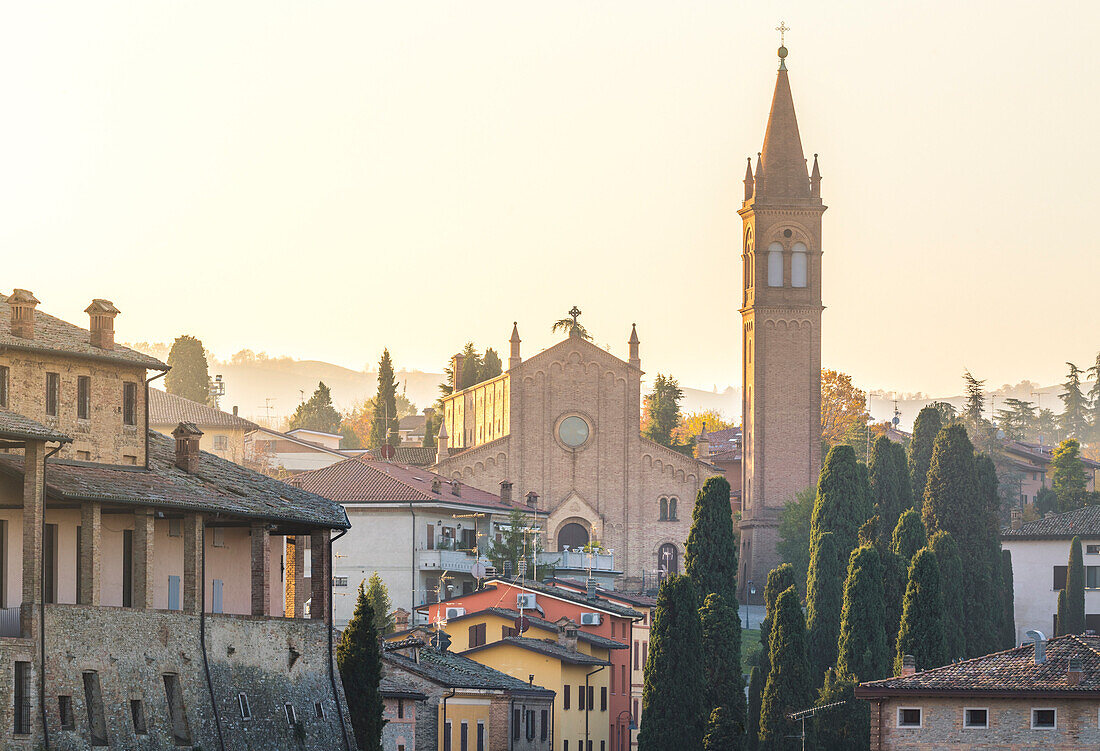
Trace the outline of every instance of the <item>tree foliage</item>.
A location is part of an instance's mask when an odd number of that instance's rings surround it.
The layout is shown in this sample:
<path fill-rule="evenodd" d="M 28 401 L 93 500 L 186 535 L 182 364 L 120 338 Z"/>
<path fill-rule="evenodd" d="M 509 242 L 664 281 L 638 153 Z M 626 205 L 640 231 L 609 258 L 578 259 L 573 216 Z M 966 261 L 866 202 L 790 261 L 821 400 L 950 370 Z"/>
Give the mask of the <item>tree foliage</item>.
<path fill-rule="evenodd" d="M 763 674 L 761 679 L 766 679 L 770 666 L 769 660 L 771 631 L 775 618 L 776 602 L 780 594 L 789 588 L 796 586 L 796 579 L 793 567 L 788 563 L 784 563 L 769 572 L 764 591 L 765 616 L 760 625 L 760 638 L 762 649 L 761 665 Z"/>
<path fill-rule="evenodd" d="M 742 748 L 744 739 L 743 725 L 736 722 L 731 711 L 727 707 L 719 706 L 710 713 L 703 741 L 703 751 L 732 751 Z"/>
<path fill-rule="evenodd" d="M 734 736 L 739 739 L 744 735 L 747 710 L 741 664 L 741 626 L 735 599 L 730 603 L 719 593 L 710 593 L 699 612 L 700 619 L 705 691 L 704 705 L 709 716 L 713 717 L 713 713 L 722 710 L 724 725 L 734 731 Z M 740 748 L 741 744 L 722 747 L 731 751 Z"/>
<path fill-rule="evenodd" d="M 1059 624 L 1058 629 L 1061 634 L 1082 634 L 1085 630 L 1085 576 L 1082 553 L 1082 546 L 1080 538 L 1075 536 L 1070 543 L 1066 581 L 1064 589 L 1065 597 L 1065 613 L 1059 612 Z"/>
<path fill-rule="evenodd" d="M 927 544 L 925 529 L 918 512 L 913 508 L 901 515 L 893 532 L 891 547 L 892 551 L 899 559 L 906 571 L 914 555 Z"/>
<path fill-rule="evenodd" d="M 1001 626 L 1001 592 L 1000 497 L 996 467 L 989 455 L 981 454 L 975 457 L 975 473 L 978 492 L 968 520 L 969 534 L 966 547 L 958 547 L 963 575 L 962 597 L 964 604 L 963 621 L 966 625 L 967 657 L 977 657 L 996 651 L 1000 643 L 999 634 Z"/>
<path fill-rule="evenodd" d="M 825 674 L 824 683 L 819 692 L 817 705 L 822 706 L 839 702 L 846 702 L 844 706 L 822 711 L 814 717 L 814 748 L 820 751 L 866 751 L 870 746 L 870 702 L 855 699 L 855 690 L 858 681 L 831 667 Z"/>
<path fill-rule="evenodd" d="M 1002 550 L 1001 554 L 1002 566 L 1001 570 L 1002 578 L 1001 594 L 1002 598 L 1001 644 L 1000 649 L 1009 649 L 1015 646 L 1014 584 L 1011 555 L 1011 550 Z"/>
<path fill-rule="evenodd" d="M 865 545 L 851 552 L 845 581 L 838 647 L 837 669 L 842 676 L 848 676 L 860 681 L 876 680 L 887 676 L 890 668 L 891 650 L 886 638 L 886 615 L 883 571 L 879 554 L 874 547 Z"/>
<path fill-rule="evenodd" d="M 858 530 L 871 514 L 866 492 L 867 484 L 850 446 L 838 445 L 830 449 L 821 472 L 811 524 L 810 541 L 812 549 L 817 537 L 827 531 L 835 534 L 838 554 L 846 556 L 857 544 Z"/>
<path fill-rule="evenodd" d="M 761 708 L 763 687 L 765 676 L 759 666 L 753 666 L 750 671 L 748 687 L 748 710 L 746 724 L 746 751 L 757 751 L 759 744 L 759 724 Z"/>
<path fill-rule="evenodd" d="M 693 513 L 692 525 L 686 542 L 684 559 L 685 571 L 695 585 L 698 597 L 703 600 L 711 593 L 718 593 L 736 610 L 737 569 L 738 563 L 730 499 L 730 484 L 723 476 L 712 476 L 706 480 L 697 495 Z"/>
<path fill-rule="evenodd" d="M 796 589 L 792 586 L 781 593 L 776 600 L 774 624 L 770 640 L 769 671 L 762 698 L 760 725 L 761 748 L 770 751 L 789 748 L 787 737 L 795 730 L 787 714 L 810 707 L 812 700 L 812 683 L 807 666 L 805 621 Z"/>
<path fill-rule="evenodd" d="M 672 434 L 680 419 L 680 402 L 683 397 L 683 393 L 675 378 L 658 373 L 651 391 L 644 399 L 642 422 L 642 434 L 645 438 L 683 453 L 690 454 L 691 445 L 677 442 Z"/>
<path fill-rule="evenodd" d="M 693 445 L 696 437 L 701 433 L 704 425 L 708 433 L 736 427 L 736 423 L 725 418 L 719 410 L 709 409 L 692 412 L 680 415 L 679 421 L 676 427 L 672 432 L 672 439 L 679 443 L 686 445 Z M 712 450 L 722 448 L 712 444 Z"/>
<path fill-rule="evenodd" d="M 1089 430 L 1089 401 L 1082 390 L 1081 381 L 1082 372 L 1074 363 L 1066 362 L 1069 369 L 1066 382 L 1062 383 L 1063 391 L 1059 396 L 1063 403 L 1063 410 L 1059 420 L 1062 433 L 1065 437 L 1083 439 L 1087 437 Z"/>
<path fill-rule="evenodd" d="M 928 541 L 928 546 L 935 554 L 940 571 L 941 587 L 944 605 L 943 621 L 947 652 L 951 659 L 962 659 L 967 653 L 967 648 L 965 632 L 967 628 L 963 606 L 963 574 L 962 562 L 956 543 L 950 534 L 942 530 L 935 533 Z"/>
<path fill-rule="evenodd" d="M 383 352 L 379 364 L 376 395 L 373 400 L 373 412 L 369 444 L 369 448 L 377 448 L 385 444 L 396 446 L 399 442 L 399 418 L 397 404 L 397 389 L 392 361 L 387 347 Z"/>
<path fill-rule="evenodd" d="M 201 340 L 188 335 L 181 335 L 175 339 L 168 355 L 167 363 L 171 368 L 165 377 L 165 390 L 169 393 L 206 405 L 215 406 L 211 394 L 211 381 L 206 353 Z"/>
<path fill-rule="evenodd" d="M 949 661 L 943 623 L 943 601 L 939 568 L 935 553 L 927 546 L 916 553 L 909 568 L 908 580 L 903 603 L 903 613 L 898 638 L 894 669 L 897 676 L 901 674 L 903 656 L 907 654 L 915 656 L 917 671 L 940 667 Z"/>
<path fill-rule="evenodd" d="M 918 503 L 922 501 L 936 437 L 943 426 L 944 421 L 939 411 L 930 405 L 921 409 L 916 418 L 908 451 L 908 462 L 913 499 Z"/>
<path fill-rule="evenodd" d="M 838 371 L 823 369 L 821 373 L 821 425 L 822 437 L 830 447 L 842 442 L 855 427 L 866 425 L 868 418 L 866 392 L 856 388 L 853 384 L 850 376 Z"/>
<path fill-rule="evenodd" d="M 537 546 L 538 535 L 526 531 L 535 527 L 520 506 L 513 506 L 509 513 L 507 528 L 500 528 L 500 540 L 493 539 L 490 543 L 487 555 L 499 572 L 505 572 L 505 562 L 509 562 L 512 570 L 518 572 L 520 568 L 520 561 L 526 560 L 526 569 L 532 573 L 536 570 Z"/>
<path fill-rule="evenodd" d="M 559 319 L 554 322 L 552 326 L 552 333 L 556 333 L 561 330 L 571 337 L 577 337 L 586 340 L 591 341 L 592 337 L 585 327 L 576 319 L 580 312 L 576 307 L 570 313 L 570 317 Z M 576 315 L 572 315 L 575 311 Z"/>
<path fill-rule="evenodd" d="M 374 625 L 377 633 L 382 636 L 386 635 L 394 631 L 394 618 L 391 601 L 388 593 L 388 589 L 376 570 L 370 576 L 367 583 L 366 595 L 373 614 Z"/>
<path fill-rule="evenodd" d="M 663 751 L 674 748 L 701 748 L 707 717 L 704 713 L 705 693 L 701 643 L 702 631 L 694 586 L 685 575 L 670 575 L 661 585 L 653 618 L 648 656 L 643 672 L 642 723 L 638 738 L 638 751 Z"/>
<path fill-rule="evenodd" d="M 951 533 L 960 547 L 971 543 L 968 512 L 972 511 L 978 491 L 973 448 L 965 429 L 961 424 L 953 423 L 944 427 L 935 440 L 922 507 L 922 517 L 927 533 L 932 534 L 941 529 Z"/>
<path fill-rule="evenodd" d="M 896 526 L 899 516 L 910 507 L 911 497 L 907 467 L 904 463 L 899 464 L 899 459 L 904 460 L 904 453 L 894 450 L 902 448 L 884 436 L 879 436 L 873 445 L 869 471 L 869 476 L 874 513 L 878 516 L 878 525 L 883 534 L 887 534 Z"/>
<path fill-rule="evenodd" d="M 971 422 L 978 423 L 983 419 L 985 404 L 984 379 L 980 380 L 973 376 L 967 369 L 964 373 L 966 399 L 965 415 Z"/>
<path fill-rule="evenodd" d="M 800 592 L 805 592 L 810 559 L 810 536 L 811 522 L 816 499 L 816 490 L 811 487 L 798 492 L 795 497 L 787 500 L 780 514 L 778 533 L 777 551 L 783 561 L 790 564 L 794 568 L 795 582 Z"/>
<path fill-rule="evenodd" d="M 1080 455 L 1080 444 L 1074 437 L 1063 441 L 1054 449 L 1050 471 L 1052 488 L 1058 499 L 1058 511 L 1065 512 L 1079 508 L 1087 503 L 1087 474 Z"/>
<path fill-rule="evenodd" d="M 840 563 L 842 554 L 839 549 L 835 533 L 826 531 L 821 533 L 814 539 L 807 584 L 807 659 L 811 678 L 815 686 L 823 679 L 824 671 L 837 662 L 837 649 L 843 600 L 843 570 Z"/>
<path fill-rule="evenodd" d="M 333 434 L 340 434 L 341 418 L 340 413 L 333 407 L 330 388 L 320 381 L 318 387 L 308 400 L 300 404 L 289 420 L 289 429 L 304 429 Z"/>
<path fill-rule="evenodd" d="M 364 751 L 381 751 L 382 728 L 386 722 L 383 717 L 383 701 L 380 689 L 382 667 L 378 632 L 375 627 L 375 616 L 361 582 L 359 587 L 356 607 L 353 615 L 344 630 L 336 650 L 336 658 L 347 701 L 357 746 Z"/>

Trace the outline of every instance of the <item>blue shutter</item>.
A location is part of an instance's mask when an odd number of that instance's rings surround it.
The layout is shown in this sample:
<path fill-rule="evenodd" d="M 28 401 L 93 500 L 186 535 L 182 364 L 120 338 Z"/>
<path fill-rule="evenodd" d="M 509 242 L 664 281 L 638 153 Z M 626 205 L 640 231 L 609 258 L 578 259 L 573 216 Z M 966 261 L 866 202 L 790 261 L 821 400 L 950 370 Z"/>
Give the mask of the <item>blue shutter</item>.
<path fill-rule="evenodd" d="M 212 583 L 213 585 L 213 594 L 212 613 L 223 613 L 223 581 L 219 579 L 214 579 Z"/>
<path fill-rule="evenodd" d="M 180 610 L 180 576 L 169 576 L 168 589 L 168 610 Z"/>

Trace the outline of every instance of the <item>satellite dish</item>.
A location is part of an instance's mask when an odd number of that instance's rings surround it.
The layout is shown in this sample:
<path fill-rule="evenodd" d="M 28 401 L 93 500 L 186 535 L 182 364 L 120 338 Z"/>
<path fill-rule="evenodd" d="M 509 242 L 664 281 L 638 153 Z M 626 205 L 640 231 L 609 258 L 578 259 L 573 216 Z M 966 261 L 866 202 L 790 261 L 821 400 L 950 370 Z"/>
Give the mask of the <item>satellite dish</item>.
<path fill-rule="evenodd" d="M 379 452 L 382 458 L 386 460 L 394 459 L 395 454 L 395 448 L 391 445 L 387 444 L 383 444 L 380 448 Z"/>
<path fill-rule="evenodd" d="M 528 618 L 524 616 L 519 616 L 514 621 L 514 627 L 517 633 L 521 634 L 527 631 L 530 627 L 530 623 Z"/>
<path fill-rule="evenodd" d="M 486 567 L 482 562 L 477 562 L 472 565 L 470 574 L 477 579 L 481 579 L 485 577 L 486 573 Z"/>

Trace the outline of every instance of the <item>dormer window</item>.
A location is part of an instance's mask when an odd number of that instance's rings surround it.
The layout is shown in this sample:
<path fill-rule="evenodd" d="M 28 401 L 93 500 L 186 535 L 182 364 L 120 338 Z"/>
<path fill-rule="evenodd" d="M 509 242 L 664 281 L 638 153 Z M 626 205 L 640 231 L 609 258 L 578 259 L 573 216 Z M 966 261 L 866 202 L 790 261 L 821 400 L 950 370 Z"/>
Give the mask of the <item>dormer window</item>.
<path fill-rule="evenodd" d="M 783 246 L 778 242 L 774 242 L 769 245 L 768 252 L 768 287 L 782 287 L 784 283 L 783 254 Z"/>

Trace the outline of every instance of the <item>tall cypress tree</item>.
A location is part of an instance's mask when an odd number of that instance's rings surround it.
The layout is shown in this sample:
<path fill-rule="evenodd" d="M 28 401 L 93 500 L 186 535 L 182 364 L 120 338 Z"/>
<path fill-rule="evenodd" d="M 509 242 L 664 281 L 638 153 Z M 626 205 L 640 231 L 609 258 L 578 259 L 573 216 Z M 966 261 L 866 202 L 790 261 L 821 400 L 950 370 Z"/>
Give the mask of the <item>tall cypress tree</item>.
<path fill-rule="evenodd" d="M 943 419 L 940 412 L 933 406 L 929 405 L 921 409 L 916 418 L 908 452 L 908 465 L 914 503 L 920 504 L 924 496 L 925 486 L 933 451 L 934 442 L 943 426 Z"/>
<path fill-rule="evenodd" d="M 807 588 L 807 652 L 810 674 L 815 686 L 824 679 L 824 671 L 836 664 L 843 596 L 843 574 L 839 562 L 841 554 L 836 548 L 836 534 L 827 531 L 819 534 L 812 549 Z"/>
<path fill-rule="evenodd" d="M 794 569 L 789 563 L 784 563 L 769 572 L 764 592 L 765 616 L 760 625 L 760 641 L 762 649 L 761 662 L 762 680 L 765 680 L 770 670 L 769 656 L 771 627 L 775 616 L 775 604 L 780 594 L 787 589 L 796 585 L 796 577 Z"/>
<path fill-rule="evenodd" d="M 1009 649 L 1015 646 L 1016 639 L 1014 609 L 1014 585 L 1011 555 L 1010 550 L 1002 550 L 1001 554 L 1002 576 L 1002 598 L 1001 649 Z"/>
<path fill-rule="evenodd" d="M 1082 546 L 1080 538 L 1075 536 L 1070 544 L 1066 582 L 1064 590 L 1066 594 L 1066 620 L 1063 626 L 1061 616 L 1059 620 L 1059 631 L 1063 634 L 1082 634 L 1085 629 L 1085 614 L 1084 593 L 1085 589 L 1084 570 L 1082 554 Z"/>
<path fill-rule="evenodd" d="M 975 507 L 970 521 L 971 539 L 967 550 L 959 549 L 963 571 L 974 572 L 964 579 L 963 592 L 964 602 L 970 605 L 970 613 L 964 609 L 969 657 L 978 657 L 998 650 L 1000 646 L 1000 627 L 1002 607 L 1000 498 L 997 471 L 994 463 L 988 455 L 980 454 L 975 457 L 975 473 L 978 490 Z M 967 603 L 966 597 L 978 599 Z"/>
<path fill-rule="evenodd" d="M 791 747 L 787 738 L 795 729 L 787 717 L 789 713 L 809 708 L 812 702 L 812 682 L 807 668 L 805 623 L 797 590 L 792 586 L 780 594 L 776 601 L 776 612 L 771 639 L 770 668 L 762 699 L 760 726 L 760 747 L 766 751 L 777 751 Z M 691 749 L 686 743 L 678 746 Z M 677 748 L 671 744 L 666 749 Z"/>
<path fill-rule="evenodd" d="M 845 556 L 856 547 L 859 527 L 872 515 L 865 491 L 866 484 L 851 446 L 842 444 L 833 447 L 828 453 L 820 475 L 814 509 L 811 521 L 811 547 L 823 532 L 835 533 L 836 550 Z"/>
<path fill-rule="evenodd" d="M 951 534 L 941 530 L 931 537 L 928 544 L 935 554 L 940 571 L 941 585 L 944 604 L 944 630 L 948 654 L 951 659 L 962 659 L 967 653 L 967 648 L 965 631 L 967 627 L 963 607 L 963 565 L 957 546 Z"/>
<path fill-rule="evenodd" d="M 894 471 L 901 479 L 899 486 L 900 493 L 899 502 L 900 513 L 913 507 L 915 502 L 908 464 L 907 449 L 900 443 L 891 441 L 890 448 L 894 459 L 893 463 Z"/>
<path fill-rule="evenodd" d="M 165 390 L 169 393 L 203 404 L 215 407 L 211 393 L 211 381 L 208 362 L 202 340 L 188 335 L 183 335 L 175 339 L 168 355 L 167 363 L 171 368 L 165 377 Z"/>
<path fill-rule="evenodd" d="M 746 724 L 746 751 L 757 751 L 759 747 L 759 732 L 763 685 L 765 678 L 760 667 L 754 666 L 750 672 L 748 690 L 748 708 Z"/>
<path fill-rule="evenodd" d="M 869 475 L 874 513 L 878 516 L 880 529 L 885 531 L 892 530 L 901 514 L 909 507 L 902 504 L 911 496 L 902 489 L 907 489 L 909 484 L 908 472 L 902 473 L 901 468 L 897 466 L 898 455 L 893 448 L 894 443 L 884 436 L 879 436 L 873 445 L 869 470 Z"/>
<path fill-rule="evenodd" d="M 844 588 L 844 596 L 838 647 L 837 669 L 840 675 L 860 681 L 876 680 L 889 674 L 891 654 L 886 638 L 886 612 L 884 598 L 883 573 L 878 552 L 873 546 L 865 545 L 851 552 Z"/>
<path fill-rule="evenodd" d="M 870 733 L 870 706 L 868 701 L 856 700 L 855 693 L 857 681 L 831 668 L 825 674 L 824 683 L 818 694 L 818 706 L 841 702 L 846 702 L 845 706 L 823 711 L 814 717 L 814 747 L 818 751 L 865 751 L 869 749 Z"/>
<path fill-rule="evenodd" d="M 717 707 L 711 713 L 708 720 L 703 740 L 702 751 L 724 751 L 743 748 L 744 740 L 743 726 L 735 721 L 732 716 L 732 712 L 726 707 Z"/>
<path fill-rule="evenodd" d="M 1068 613 L 1069 606 L 1068 605 L 1066 589 L 1064 588 L 1059 591 L 1057 599 L 1057 612 L 1055 634 L 1057 636 L 1064 636 L 1068 634 L 1067 626 L 1073 617 Z"/>
<path fill-rule="evenodd" d="M 374 624 L 374 615 L 362 584 L 360 582 L 355 611 L 343 632 L 336 650 L 336 658 L 347 701 L 357 746 L 364 751 L 381 751 L 382 746 L 383 710 L 383 699 L 380 691 L 381 669 L 381 657 L 378 634 Z"/>
<path fill-rule="evenodd" d="M 920 515 L 916 510 L 910 509 L 901 516 L 893 532 L 891 549 L 898 557 L 902 565 L 907 571 L 914 554 L 927 544 L 925 528 L 920 519 Z"/>
<path fill-rule="evenodd" d="M 903 656 L 909 654 L 915 656 L 917 670 L 925 670 L 944 665 L 949 661 L 943 623 L 943 599 L 941 589 L 939 567 L 934 552 L 926 547 L 917 552 L 911 563 L 904 600 L 902 620 L 898 638 L 894 669 L 897 676 L 901 674 Z"/>
<path fill-rule="evenodd" d="M 747 712 L 741 663 L 741 626 L 737 609 L 727 605 L 723 596 L 717 593 L 710 593 L 699 612 L 701 626 L 705 695 L 704 701 L 708 716 L 713 719 L 713 712 L 722 709 L 722 721 L 736 729 L 737 738 L 743 737 Z M 739 749 L 741 744 L 728 748 Z"/>
<path fill-rule="evenodd" d="M 702 746 L 706 716 L 704 712 L 705 691 L 702 652 L 702 632 L 694 586 L 687 576 L 671 575 L 660 586 L 652 625 L 648 657 L 643 671 L 642 724 L 638 738 L 639 751 L 660 751 L 680 747 L 696 749 Z"/>
<path fill-rule="evenodd" d="M 933 534 L 941 529 L 951 533 L 959 547 L 965 548 L 973 542 L 970 526 L 975 508 L 978 491 L 973 448 L 964 426 L 954 422 L 943 428 L 935 441 L 922 506 L 922 518 L 928 534 Z"/>
<path fill-rule="evenodd" d="M 376 448 L 387 443 L 392 446 L 396 446 L 399 440 L 398 432 L 399 422 L 396 399 L 396 385 L 392 361 L 387 347 L 383 352 L 380 360 L 376 395 L 374 399 L 374 412 L 371 425 L 370 448 Z"/>
<path fill-rule="evenodd" d="M 698 598 L 702 601 L 711 593 L 720 594 L 728 607 L 737 608 L 736 594 L 737 576 L 737 552 L 730 501 L 730 484 L 724 477 L 715 476 L 707 479 L 698 493 L 693 513 L 692 524 L 685 546 L 685 571 L 695 585 Z"/>
<path fill-rule="evenodd" d="M 880 546 L 879 550 L 883 573 L 883 580 L 885 611 L 884 625 L 887 645 L 890 655 L 888 663 L 892 664 L 892 656 L 900 626 L 904 594 L 907 582 L 907 565 L 899 556 L 895 554 L 890 545 L 884 548 Z"/>

